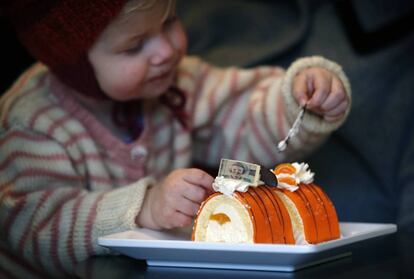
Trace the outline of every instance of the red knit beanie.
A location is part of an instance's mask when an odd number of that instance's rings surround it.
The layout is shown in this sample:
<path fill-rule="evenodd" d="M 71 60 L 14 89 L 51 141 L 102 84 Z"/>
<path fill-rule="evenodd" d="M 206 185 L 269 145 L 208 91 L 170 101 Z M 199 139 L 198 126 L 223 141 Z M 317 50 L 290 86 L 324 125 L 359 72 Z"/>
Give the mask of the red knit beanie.
<path fill-rule="evenodd" d="M 98 85 L 95 75 L 87 57 L 87 52 L 110 21 L 116 17 L 122 8 L 126 0 L 7 0 L 0 5 L 5 5 L 5 11 L 14 26 L 21 41 L 30 53 L 38 60 L 47 65 L 50 69 L 60 80 L 81 93 L 96 98 L 105 98 Z"/>

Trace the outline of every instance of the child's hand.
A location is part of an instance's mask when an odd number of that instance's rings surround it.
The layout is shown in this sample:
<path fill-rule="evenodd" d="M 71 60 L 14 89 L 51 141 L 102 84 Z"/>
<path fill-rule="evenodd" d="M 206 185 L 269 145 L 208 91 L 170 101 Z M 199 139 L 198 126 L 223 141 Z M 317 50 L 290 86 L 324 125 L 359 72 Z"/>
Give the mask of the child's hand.
<path fill-rule="evenodd" d="M 168 229 L 176 227 L 182 227 L 191 224 L 193 219 L 197 212 L 201 203 L 209 195 L 213 193 L 212 186 L 214 178 L 202 170 L 196 169 L 181 169 L 171 172 L 160 184 L 149 189 L 143 204 L 141 211 L 137 217 L 136 223 L 141 226 L 154 229 Z"/>
<path fill-rule="evenodd" d="M 322 117 L 329 122 L 333 122 L 341 118 L 345 112 L 349 104 L 349 100 L 347 96 L 343 85 L 337 76 L 328 70 L 318 67 L 311 67 L 303 70 L 296 75 L 293 82 L 293 94 L 298 103 L 303 107 L 306 103 L 306 108 L 310 111 Z"/>

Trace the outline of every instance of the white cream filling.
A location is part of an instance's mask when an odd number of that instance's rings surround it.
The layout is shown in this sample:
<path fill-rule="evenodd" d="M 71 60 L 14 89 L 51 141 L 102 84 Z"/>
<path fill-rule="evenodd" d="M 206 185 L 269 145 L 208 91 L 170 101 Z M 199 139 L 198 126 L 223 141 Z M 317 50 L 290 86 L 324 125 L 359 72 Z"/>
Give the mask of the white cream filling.
<path fill-rule="evenodd" d="M 286 195 L 278 191 L 275 191 L 275 192 L 285 205 L 288 211 L 292 224 L 292 228 L 295 241 L 295 244 L 300 245 L 305 245 L 309 244 L 306 240 L 304 233 L 304 227 L 301 216 L 292 200 Z"/>
<path fill-rule="evenodd" d="M 195 230 L 195 240 L 198 241 L 219 242 L 242 243 L 253 243 L 253 225 L 248 211 L 241 203 L 241 202 L 232 196 L 221 195 L 213 198 L 205 204 L 198 218 Z M 218 220 L 211 219 L 211 215 L 224 214 L 231 220 L 222 224 Z"/>
<path fill-rule="evenodd" d="M 206 241 L 219 242 L 244 243 L 251 242 L 251 239 L 248 239 L 247 230 L 241 218 L 240 213 L 236 211 L 234 207 L 227 204 L 220 205 L 214 210 L 213 215 L 222 213 L 229 217 L 230 221 L 223 224 L 220 224 L 219 222 L 210 219 L 207 225 L 206 237 Z"/>

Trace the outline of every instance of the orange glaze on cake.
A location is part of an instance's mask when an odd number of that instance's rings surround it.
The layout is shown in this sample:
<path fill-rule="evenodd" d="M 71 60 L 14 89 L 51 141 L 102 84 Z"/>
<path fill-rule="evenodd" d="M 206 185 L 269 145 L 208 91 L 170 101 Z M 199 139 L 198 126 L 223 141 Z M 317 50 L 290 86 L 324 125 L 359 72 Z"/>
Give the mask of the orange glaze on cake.
<path fill-rule="evenodd" d="M 234 192 L 232 196 L 224 196 L 220 193 L 213 194 L 201 205 L 194 225 L 192 237 L 194 241 L 196 232 L 198 219 L 204 207 L 208 202 L 216 197 L 226 197 L 222 203 L 215 199 L 215 203 L 226 204 L 232 204 L 240 209 L 240 213 L 246 221 L 244 227 L 249 227 L 247 235 L 249 242 L 260 243 L 296 244 L 315 244 L 339 238 L 340 234 L 339 223 L 334 205 L 324 191 L 317 185 L 313 183 L 306 184 L 300 183 L 298 188 L 293 191 L 288 188 L 280 188 L 265 186 L 249 187 L 247 192 Z M 297 169 L 291 164 L 281 164 L 275 168 L 273 172 L 278 175 L 278 180 L 286 179 L 285 183 L 296 187 L 296 179 L 301 179 L 296 176 Z M 209 205 L 204 216 L 220 225 L 225 225 L 232 221 L 230 217 L 219 210 L 214 213 Z M 201 233 L 207 228 L 201 228 Z M 231 215 L 236 219 L 238 215 Z M 198 237 L 202 242 L 202 237 Z"/>
<path fill-rule="evenodd" d="M 335 209 L 332 203 L 323 191 L 316 184 L 310 183 L 312 184 L 300 184 L 298 191 L 291 192 L 287 190 L 282 190 L 283 193 L 288 196 L 295 205 L 303 221 L 305 237 L 308 243 L 314 244 L 334 239 L 339 238 L 340 234 L 338 220 Z"/>
<path fill-rule="evenodd" d="M 260 186 L 256 188 L 252 187 L 245 193 L 237 193 L 237 195 L 241 195 L 245 200 L 245 201 L 251 208 L 252 216 L 255 230 L 254 239 L 256 243 L 268 243 L 291 244 L 295 244 L 291 222 L 288 211 L 287 211 L 279 197 L 273 193 L 270 187 L 266 186 Z"/>
<path fill-rule="evenodd" d="M 293 231 L 290 217 L 288 212 L 280 198 L 273 192 L 277 188 L 271 188 L 267 186 L 260 186 L 258 187 L 250 187 L 247 192 L 235 192 L 233 197 L 240 201 L 248 211 L 254 229 L 253 237 L 255 243 L 295 244 L 295 240 L 293 236 Z M 228 216 L 220 216 L 226 214 L 212 214 L 209 219 L 219 222 L 223 221 L 222 217 L 227 220 Z M 222 194 L 216 193 L 208 198 L 201 206 L 199 212 L 203 210 L 204 205 L 211 199 L 216 196 Z M 195 238 L 195 233 L 198 219 L 196 219 L 192 236 L 193 241 Z"/>

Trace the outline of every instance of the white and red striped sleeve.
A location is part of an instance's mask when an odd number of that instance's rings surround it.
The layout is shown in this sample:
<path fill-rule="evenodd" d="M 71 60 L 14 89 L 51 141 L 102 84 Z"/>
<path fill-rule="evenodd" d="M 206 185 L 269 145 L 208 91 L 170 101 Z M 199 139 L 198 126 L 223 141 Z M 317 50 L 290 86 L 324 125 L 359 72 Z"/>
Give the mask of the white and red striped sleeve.
<path fill-rule="evenodd" d="M 97 238 L 103 235 L 126 230 L 136 227 L 135 218 L 139 211 L 145 194 L 146 187 L 153 182 L 148 178 L 115 190 L 89 191 L 88 187 L 89 183 L 93 183 L 100 178 L 80 174 L 75 161 L 69 157 L 67 152 L 60 143 L 51 139 L 47 134 L 36 133 L 26 129 L 12 127 L 0 133 L 0 230 L 8 246 L 17 255 L 22 256 L 33 265 L 60 274 L 71 271 L 77 262 L 81 261 L 92 255 L 103 254 L 108 252 L 97 244 Z M 95 159 L 91 159 L 87 164 L 93 164 Z"/>
<path fill-rule="evenodd" d="M 297 137 L 292 141 L 286 152 L 278 153 L 276 146 L 279 141 L 285 137 L 297 114 L 300 109 L 292 95 L 292 84 L 294 76 L 302 69 L 312 66 L 324 67 L 338 75 L 344 84 L 350 99 L 350 85 L 340 66 L 322 57 L 310 57 L 301 59 L 292 64 L 287 70 L 277 67 L 259 67 L 251 69 L 225 68 L 214 67 L 196 58 L 185 58 L 180 68 L 179 85 L 187 91 L 189 102 L 188 107 L 192 117 L 195 139 L 195 151 L 194 155 L 197 160 L 209 165 L 217 166 L 221 157 L 260 163 L 271 166 L 278 162 L 302 157 L 317 146 L 334 130 L 342 124 L 346 116 L 335 123 L 328 123 L 317 116 L 308 114 L 305 118 L 303 128 Z"/>

